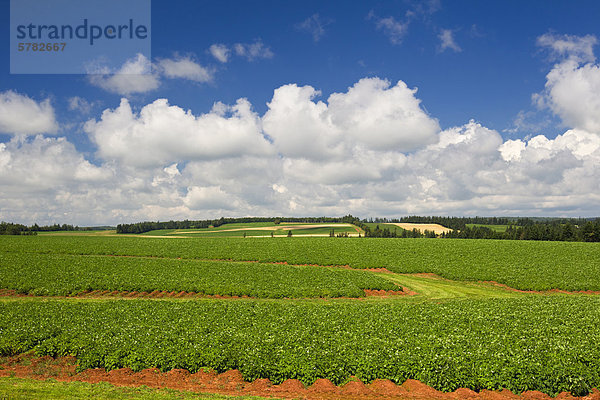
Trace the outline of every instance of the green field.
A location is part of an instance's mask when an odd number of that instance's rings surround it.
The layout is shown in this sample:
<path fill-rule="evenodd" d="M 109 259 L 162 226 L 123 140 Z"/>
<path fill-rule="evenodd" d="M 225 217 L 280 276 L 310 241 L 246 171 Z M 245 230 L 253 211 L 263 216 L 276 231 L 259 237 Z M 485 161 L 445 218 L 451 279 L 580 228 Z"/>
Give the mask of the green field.
<path fill-rule="evenodd" d="M 477 227 L 485 227 L 497 232 L 504 232 L 508 229 L 508 225 L 495 225 L 477 224 L 466 224 L 466 226 L 470 228 Z"/>
<path fill-rule="evenodd" d="M 431 272 L 452 280 L 469 281 L 496 281 L 522 290 L 541 290 L 558 289 L 574 291 L 583 290 L 600 290 L 600 243 L 487 240 L 433 239 L 297 238 L 290 240 L 282 238 L 244 238 L 191 238 L 165 239 L 140 236 L 132 237 L 52 237 L 0 237 L 1 252 L 10 253 L 125 255 L 212 260 L 217 259 L 228 259 L 240 261 L 285 262 L 293 264 L 346 265 L 356 268 L 385 268 L 398 273 L 410 273 Z"/>
<path fill-rule="evenodd" d="M 87 291 L 128 291 L 145 292 L 162 291 L 191 292 L 210 295 L 247 296 L 263 298 L 342 297 L 365 297 L 364 289 L 399 290 L 397 286 L 389 281 L 365 271 L 309 266 L 300 266 L 239 262 L 184 260 L 169 258 L 122 257 L 49 254 L 29 254 L 26 258 L 17 253 L 0 253 L 0 288 L 15 290 L 19 293 L 29 293 L 37 295 L 64 296 L 74 295 Z"/>
<path fill-rule="evenodd" d="M 288 378 L 297 378 L 308 384 L 323 376 L 340 385 L 354 375 L 367 383 L 379 377 L 401 383 L 410 378 L 420 380 L 440 390 L 450 391 L 460 387 L 468 387 L 474 390 L 507 388 L 516 392 L 535 389 L 554 394 L 563 391 L 584 392 L 586 388 L 600 385 L 600 326 L 600 299 L 596 297 L 568 297 L 524 296 L 512 299 L 476 300 L 457 300 L 442 302 L 379 302 L 361 303 L 339 300 L 327 305 L 306 301 L 230 301 L 224 300 L 194 301 L 142 300 L 84 301 L 80 300 L 6 301 L 0 303 L 0 349 L 4 355 L 33 350 L 39 355 L 77 355 L 80 369 L 98 367 L 110 369 L 128 367 L 136 371 L 153 366 L 165 370 L 182 367 L 193 372 L 205 366 L 220 371 L 236 368 L 249 380 L 266 377 L 278 384 Z"/>
<path fill-rule="evenodd" d="M 31 351 L 38 355 L 76 355 L 80 368 L 186 368 L 193 372 L 206 367 L 220 372 L 238 368 L 247 380 L 267 377 L 275 384 L 294 377 L 307 384 L 324 377 L 339 385 L 354 376 L 366 383 L 384 377 L 398 383 L 415 378 L 440 390 L 451 391 L 460 388 L 522 391 L 537 390 L 554 395 L 565 390 L 581 395 L 600 385 L 600 296 L 556 293 L 532 294 L 513 291 L 480 281 L 495 281 L 520 289 L 600 290 L 600 243 L 420 239 L 262 238 L 166 238 L 146 236 L 47 236 L 0 237 L 0 289 L 12 289 L 38 296 L 0 297 L 0 355 L 5 356 Z M 57 297 L 94 289 L 132 291 L 164 290 L 253 296 L 257 298 L 217 299 L 204 297 L 155 299 L 96 297 Z M 364 297 L 364 288 L 386 289 L 402 286 L 410 296 Z M 295 264 L 348 265 L 356 269 L 287 265 L 276 262 Z M 386 267 L 391 272 L 364 269 Z"/>
<path fill-rule="evenodd" d="M 270 237 L 272 232 L 274 237 L 286 237 L 291 229 L 293 236 L 329 236 L 332 229 L 335 234 L 342 233 L 357 234 L 361 230 L 356 226 L 344 226 L 349 224 L 333 223 L 322 224 L 318 223 L 295 223 L 281 222 L 279 225 L 272 222 L 257 222 L 255 223 L 235 223 L 225 224 L 217 227 L 198 229 L 165 229 L 152 231 L 141 234 L 147 236 L 163 236 L 202 237 L 244 237 L 244 233 L 248 237 Z M 301 227 L 310 225 L 311 227 L 302 228 Z"/>

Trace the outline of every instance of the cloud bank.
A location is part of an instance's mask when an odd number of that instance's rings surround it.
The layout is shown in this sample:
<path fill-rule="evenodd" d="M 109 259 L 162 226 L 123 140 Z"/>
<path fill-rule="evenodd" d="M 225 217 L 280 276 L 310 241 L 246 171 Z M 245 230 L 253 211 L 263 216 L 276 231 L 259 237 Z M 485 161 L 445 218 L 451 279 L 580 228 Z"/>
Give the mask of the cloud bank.
<path fill-rule="evenodd" d="M 49 138 L 41 135 L 57 125 L 49 101 L 38 102 L 13 92 L 2 93 L 0 107 L 10 110 L 0 114 L 1 131 L 35 136 L 18 135 L 0 146 L 0 183 L 3 189 L 0 205 L 0 219 L 20 222 L 98 224 L 136 221 L 252 215 L 322 215 L 397 216 L 409 214 L 450 215 L 536 215 L 597 216 L 600 201 L 600 105 L 600 68 L 575 41 L 573 46 L 557 41 L 540 40 L 539 44 L 562 56 L 547 74 L 545 88 L 534 97 L 541 107 L 547 107 L 564 122 L 565 132 L 553 138 L 539 135 L 525 139 L 505 140 L 499 133 L 476 121 L 466 121 L 463 125 L 444 129 L 423 108 L 416 89 L 401 81 L 394 83 L 378 78 L 363 78 L 343 91 L 323 96 L 316 87 L 289 84 L 276 88 L 263 116 L 256 113 L 246 98 L 231 105 L 215 103 L 210 112 L 197 114 L 160 98 L 134 111 L 127 99 L 87 121 L 84 130 L 97 151 L 93 163 L 64 138 Z M 11 109 L 31 116 L 28 120 L 8 118 Z"/>

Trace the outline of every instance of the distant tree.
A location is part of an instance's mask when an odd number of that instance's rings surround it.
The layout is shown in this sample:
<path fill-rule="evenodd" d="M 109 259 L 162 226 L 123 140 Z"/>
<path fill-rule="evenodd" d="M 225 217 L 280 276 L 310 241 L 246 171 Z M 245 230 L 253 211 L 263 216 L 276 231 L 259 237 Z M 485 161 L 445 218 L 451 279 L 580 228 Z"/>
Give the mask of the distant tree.
<path fill-rule="evenodd" d="M 278 218 L 273 221 L 275 225 L 279 225 L 281 222 L 282 221 Z"/>
<path fill-rule="evenodd" d="M 290 230 L 288 230 L 287 237 L 292 237 L 292 231 Z"/>

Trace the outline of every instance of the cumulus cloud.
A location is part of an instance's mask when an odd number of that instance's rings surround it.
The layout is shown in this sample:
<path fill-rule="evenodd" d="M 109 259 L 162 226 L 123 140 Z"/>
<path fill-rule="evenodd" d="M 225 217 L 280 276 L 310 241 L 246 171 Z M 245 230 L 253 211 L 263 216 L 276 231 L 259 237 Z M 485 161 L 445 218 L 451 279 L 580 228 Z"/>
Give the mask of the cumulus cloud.
<path fill-rule="evenodd" d="M 216 103 L 209 112 L 199 115 L 159 99 L 134 112 L 126 98 L 118 106 L 87 122 L 84 129 L 97 149 L 97 163 L 89 162 L 66 138 L 18 137 L 0 145 L 0 213 L 2 219 L 22 222 L 98 224 L 155 220 L 254 215 L 322 215 L 397 216 L 411 214 L 476 215 L 597 215 L 600 197 L 593 189 L 600 186 L 600 135 L 593 129 L 593 115 L 574 119 L 579 124 L 552 139 L 542 135 L 505 141 L 499 133 L 475 121 L 441 130 L 437 121 L 423 110 L 416 91 L 401 81 L 395 84 L 378 78 L 364 78 L 341 93 L 333 93 L 320 100 L 321 93 L 311 86 L 285 85 L 276 89 L 263 117 L 254 113 L 248 100 L 240 99 L 233 105 Z M 586 65 L 574 65 L 576 71 Z"/>
<path fill-rule="evenodd" d="M 102 67 L 97 67 L 93 68 L 88 71 L 88 79 L 90 83 L 107 91 L 121 95 L 126 95 L 149 92 L 158 88 L 160 84 L 159 78 L 156 72 L 152 71 L 152 63 L 143 54 L 137 54 L 135 57 L 125 62 L 123 66 L 117 71 L 113 73 L 107 69 Z"/>
<path fill-rule="evenodd" d="M 189 208 L 193 210 L 195 209 L 210 210 L 230 210 L 235 208 L 239 205 L 237 200 L 219 187 L 218 186 L 208 187 L 194 187 L 189 187 L 186 195 L 183 200 L 183 203 Z"/>
<path fill-rule="evenodd" d="M 592 35 L 579 36 L 571 35 L 560 35 L 551 33 L 547 33 L 537 38 L 537 42 L 538 46 L 543 47 L 549 50 L 551 55 L 554 59 L 569 58 L 579 62 L 591 62 L 595 61 L 595 57 L 593 48 L 598 42 L 596 37 Z"/>
<path fill-rule="evenodd" d="M 238 56 L 246 58 L 249 61 L 253 61 L 260 58 L 267 59 L 273 58 L 274 54 L 269 47 L 265 45 L 261 40 L 257 40 L 252 43 L 236 43 L 233 47 L 236 54 Z"/>
<path fill-rule="evenodd" d="M 55 113 L 49 99 L 47 99 L 41 102 L 37 102 L 26 95 L 22 95 L 13 91 L 9 90 L 4 92 L 0 92 L 0 133 L 4 133 L 22 135 L 30 135 L 42 133 L 52 133 L 56 131 L 58 127 L 55 117 Z"/>
<path fill-rule="evenodd" d="M 84 158 L 64 137 L 56 138 L 48 138 L 38 135 L 31 139 L 22 139 L 14 138 L 7 143 L 0 144 L 0 184 L 3 188 L 3 192 L 12 191 L 41 192 L 56 189 L 68 182 L 96 182 L 105 180 L 110 177 L 110 171 L 93 165 Z"/>
<path fill-rule="evenodd" d="M 456 42 L 454 38 L 453 31 L 449 29 L 442 29 L 438 37 L 440 40 L 440 51 L 444 51 L 450 49 L 456 52 L 461 52 L 462 50 L 460 46 Z"/>
<path fill-rule="evenodd" d="M 533 99 L 542 108 L 548 108 L 561 118 L 566 126 L 600 134 L 600 66 L 594 63 L 593 47 L 597 41 L 595 37 L 589 35 L 584 37 L 566 36 L 551 36 L 547 34 L 538 38 L 538 44 L 549 47 L 558 55 L 564 58 L 555 65 L 547 75 L 545 89 L 542 93 L 534 95 Z"/>
<path fill-rule="evenodd" d="M 214 44 L 210 46 L 209 51 L 213 57 L 217 60 L 222 63 L 226 63 L 229 61 L 230 51 L 230 50 L 226 45 L 222 44 Z"/>
<path fill-rule="evenodd" d="M 338 160 L 345 159 L 363 150 L 387 150 L 401 152 L 411 151 L 437 140 L 436 133 L 440 130 L 437 121 L 431 118 L 421 109 L 419 100 L 414 96 L 416 89 L 409 89 L 404 82 L 400 81 L 393 87 L 389 82 L 378 78 L 365 78 L 358 82 L 345 93 L 332 93 L 326 103 L 313 100 L 321 93 L 309 86 L 287 85 L 275 90 L 272 101 L 268 105 L 269 109 L 263 119 L 263 126 L 266 134 L 272 139 L 279 152 L 287 157 L 317 160 L 332 159 Z"/>
<path fill-rule="evenodd" d="M 183 160 L 195 160 L 223 158 L 246 154 L 265 155 L 272 153 L 271 146 L 261 134 L 259 117 L 252 111 L 250 103 L 242 98 L 234 106 L 227 106 L 218 102 L 209 113 L 197 116 L 176 106 L 169 106 L 167 99 L 159 99 L 143 107 L 139 113 L 134 113 L 127 99 L 122 99 L 119 107 L 113 110 L 104 110 L 100 121 L 92 120 L 87 122 L 84 129 L 98 148 L 98 155 L 105 159 L 115 160 L 127 165 L 142 166 L 158 166 Z"/>
<path fill-rule="evenodd" d="M 185 79 L 201 83 L 209 82 L 213 80 L 213 72 L 193 60 L 189 57 L 179 57 L 174 59 L 159 59 L 157 65 L 163 75 L 168 78 L 178 78 Z"/>

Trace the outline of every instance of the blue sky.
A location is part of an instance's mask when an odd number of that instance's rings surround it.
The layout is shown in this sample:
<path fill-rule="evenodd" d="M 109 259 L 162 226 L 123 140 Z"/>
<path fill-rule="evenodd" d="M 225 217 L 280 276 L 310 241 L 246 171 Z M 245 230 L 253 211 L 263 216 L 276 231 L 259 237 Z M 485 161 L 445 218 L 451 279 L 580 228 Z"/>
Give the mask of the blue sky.
<path fill-rule="evenodd" d="M 152 1 L 152 60 L 153 75 L 143 75 L 133 89 L 130 80 L 111 80 L 119 71 L 98 75 L 10 75 L 9 1 L 1 1 L 0 82 L 0 151 L 0 186 L 4 197 L 0 219 L 21 222 L 115 223 L 150 219 L 203 218 L 224 215 L 339 215 L 351 212 L 360 216 L 445 215 L 598 215 L 599 200 L 594 190 L 599 182 L 597 113 L 600 102 L 596 58 L 600 3 L 593 1 L 381 1 L 268 1 L 256 2 Z M 12 118 L 20 111 L 25 121 L 43 115 L 38 129 L 24 129 Z M 36 156 L 48 166 L 42 173 L 27 158 Z M 247 112 L 230 107 L 245 98 Z M 127 122 L 116 114 L 131 107 Z M 228 57 L 219 59 L 216 49 L 221 49 Z"/>

